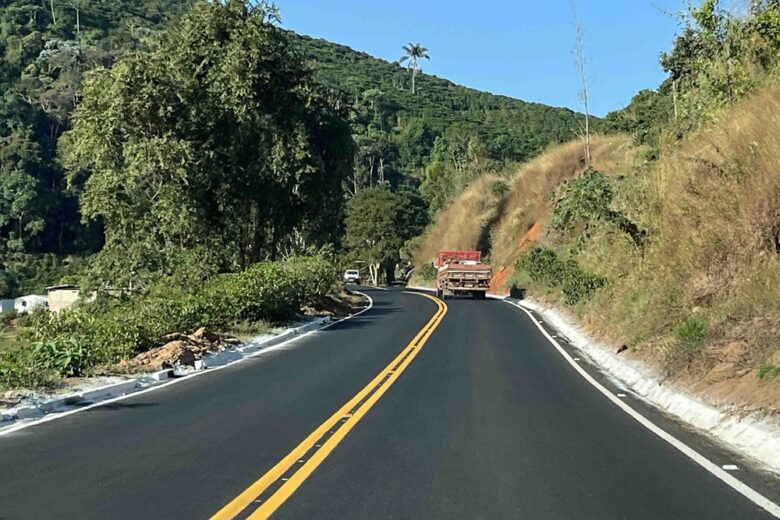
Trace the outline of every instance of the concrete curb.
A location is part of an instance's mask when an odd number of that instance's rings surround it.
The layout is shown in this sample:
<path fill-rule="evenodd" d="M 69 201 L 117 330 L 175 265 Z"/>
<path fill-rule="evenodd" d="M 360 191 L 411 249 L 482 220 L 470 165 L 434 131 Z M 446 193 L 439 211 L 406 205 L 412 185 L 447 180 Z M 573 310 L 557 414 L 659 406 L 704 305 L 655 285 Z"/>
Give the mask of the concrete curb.
<path fill-rule="evenodd" d="M 277 335 L 250 343 L 244 346 L 208 354 L 196 362 L 195 369 L 186 370 L 176 369 L 167 369 L 149 374 L 143 374 L 136 377 L 92 389 L 59 396 L 10 409 L 0 414 L 0 431 L 20 420 L 39 419 L 47 414 L 64 411 L 75 405 L 88 405 L 111 399 L 164 383 L 175 377 L 185 377 L 212 368 L 228 365 L 245 359 L 259 352 L 288 341 L 296 337 L 322 328 L 330 324 L 331 319 L 327 317 L 316 319 L 298 327 L 288 329 Z"/>
<path fill-rule="evenodd" d="M 780 424 L 776 421 L 755 414 L 744 416 L 733 406 L 718 406 L 704 402 L 696 396 L 665 382 L 663 376 L 654 368 L 639 361 L 619 357 L 607 346 L 599 343 L 592 338 L 571 318 L 554 308 L 544 306 L 532 300 L 526 299 L 515 303 L 538 314 L 552 327 L 567 338 L 569 343 L 576 348 L 611 377 L 623 384 L 638 396 L 655 407 L 670 413 L 697 429 L 703 431 L 773 472 L 780 473 Z"/>

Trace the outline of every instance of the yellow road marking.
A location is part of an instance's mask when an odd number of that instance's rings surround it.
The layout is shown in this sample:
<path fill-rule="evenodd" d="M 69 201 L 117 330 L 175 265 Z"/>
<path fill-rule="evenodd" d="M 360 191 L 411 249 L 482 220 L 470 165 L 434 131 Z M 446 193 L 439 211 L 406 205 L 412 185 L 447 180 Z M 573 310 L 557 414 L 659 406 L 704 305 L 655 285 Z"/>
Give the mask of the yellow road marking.
<path fill-rule="evenodd" d="M 366 386 L 314 431 L 270 470 L 233 500 L 212 516 L 210 520 L 232 520 L 248 507 L 274 483 L 284 475 L 315 446 L 315 443 L 336 426 L 341 421 L 345 421 L 290 478 L 254 512 L 248 517 L 252 520 L 267 518 L 283 504 L 321 463 L 402 374 L 438 326 L 447 311 L 447 306 L 441 300 L 425 294 L 419 294 L 434 301 L 438 307 L 437 312 L 395 359 Z"/>

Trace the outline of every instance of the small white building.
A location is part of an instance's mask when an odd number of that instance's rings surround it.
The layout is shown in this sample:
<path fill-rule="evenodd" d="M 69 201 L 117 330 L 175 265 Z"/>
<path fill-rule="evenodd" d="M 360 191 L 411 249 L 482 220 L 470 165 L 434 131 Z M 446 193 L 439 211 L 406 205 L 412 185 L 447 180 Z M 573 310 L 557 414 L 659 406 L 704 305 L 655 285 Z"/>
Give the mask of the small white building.
<path fill-rule="evenodd" d="M 14 311 L 20 314 L 24 314 L 32 312 L 36 307 L 48 307 L 48 297 L 39 295 L 29 295 L 13 299 L 8 299 L 0 300 L 0 314 L 10 313 Z"/>

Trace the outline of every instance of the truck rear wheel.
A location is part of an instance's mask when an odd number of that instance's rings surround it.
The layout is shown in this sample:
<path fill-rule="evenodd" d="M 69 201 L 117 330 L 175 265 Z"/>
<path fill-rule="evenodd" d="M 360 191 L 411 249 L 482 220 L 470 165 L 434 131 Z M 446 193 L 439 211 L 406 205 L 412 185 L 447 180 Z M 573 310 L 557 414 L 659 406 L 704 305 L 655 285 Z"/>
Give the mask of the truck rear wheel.
<path fill-rule="evenodd" d="M 473 291 L 472 294 L 473 298 L 479 300 L 484 300 L 486 296 L 486 293 L 482 291 Z"/>
<path fill-rule="evenodd" d="M 437 289 L 436 294 L 437 298 L 442 298 L 443 296 L 443 291 L 441 289 Z"/>

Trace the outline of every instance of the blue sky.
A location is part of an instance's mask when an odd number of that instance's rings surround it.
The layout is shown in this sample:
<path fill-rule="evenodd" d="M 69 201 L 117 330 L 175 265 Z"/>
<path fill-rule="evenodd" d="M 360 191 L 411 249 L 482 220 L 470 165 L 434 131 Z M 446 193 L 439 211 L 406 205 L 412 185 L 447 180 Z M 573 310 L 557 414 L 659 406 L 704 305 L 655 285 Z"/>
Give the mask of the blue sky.
<path fill-rule="evenodd" d="M 437 0 L 381 2 L 377 0 L 275 0 L 282 12 L 283 26 L 297 32 L 338 42 L 387 60 L 397 60 L 402 54 L 402 45 L 417 41 L 430 49 L 431 61 L 423 64 L 424 71 L 473 88 L 552 105 L 581 109 L 577 73 L 572 52 L 574 45 L 573 18 L 569 0 Z M 658 87 L 664 76 L 658 64 L 659 53 L 670 48 L 679 23 L 669 13 L 682 11 L 685 0 L 578 0 L 578 11 L 585 27 L 589 85 L 593 112 L 598 115 L 623 107 L 638 90 Z"/>

